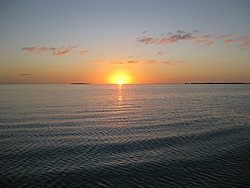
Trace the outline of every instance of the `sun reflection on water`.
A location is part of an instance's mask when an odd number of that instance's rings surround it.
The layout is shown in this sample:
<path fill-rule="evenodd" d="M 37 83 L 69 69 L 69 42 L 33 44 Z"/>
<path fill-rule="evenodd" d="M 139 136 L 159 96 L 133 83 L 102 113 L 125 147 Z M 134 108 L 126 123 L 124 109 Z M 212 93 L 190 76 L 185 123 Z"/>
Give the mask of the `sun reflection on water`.
<path fill-rule="evenodd" d="M 123 104 L 122 99 L 123 101 L 122 96 L 122 84 L 117 85 L 119 86 L 118 100 L 118 107 L 121 108 L 123 107 Z"/>

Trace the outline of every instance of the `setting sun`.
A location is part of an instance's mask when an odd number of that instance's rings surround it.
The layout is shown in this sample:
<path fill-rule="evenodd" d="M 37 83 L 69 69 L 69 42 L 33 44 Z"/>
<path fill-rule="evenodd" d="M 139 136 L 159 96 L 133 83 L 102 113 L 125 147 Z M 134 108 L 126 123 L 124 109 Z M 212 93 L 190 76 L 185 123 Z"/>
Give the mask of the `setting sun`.
<path fill-rule="evenodd" d="M 108 83 L 113 84 L 120 84 L 118 85 L 125 84 L 129 84 L 133 83 L 133 79 L 131 78 L 133 78 L 130 73 L 129 71 L 123 70 L 116 70 L 111 73 L 110 74 L 108 78 Z"/>
<path fill-rule="evenodd" d="M 118 84 L 121 85 L 122 85 L 123 81 L 122 80 L 118 80 Z"/>

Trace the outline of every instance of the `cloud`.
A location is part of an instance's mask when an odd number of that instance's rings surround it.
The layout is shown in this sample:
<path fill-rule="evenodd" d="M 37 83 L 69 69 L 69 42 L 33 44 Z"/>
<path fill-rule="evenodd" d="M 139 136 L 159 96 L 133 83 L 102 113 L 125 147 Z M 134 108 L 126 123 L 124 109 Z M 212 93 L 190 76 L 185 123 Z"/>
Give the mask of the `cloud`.
<path fill-rule="evenodd" d="M 238 39 L 241 43 L 239 46 L 239 47 L 241 50 L 250 49 L 250 35 L 248 36 L 243 36 Z"/>
<path fill-rule="evenodd" d="M 160 62 L 163 64 L 170 65 L 171 66 L 175 64 L 168 62 L 167 62 Z"/>
<path fill-rule="evenodd" d="M 208 45 L 214 44 L 214 41 L 206 41 L 205 43 Z"/>
<path fill-rule="evenodd" d="M 115 65 L 123 65 L 132 64 L 143 63 L 151 65 L 161 63 L 159 62 L 158 61 L 153 59 L 154 60 L 149 60 L 133 61 L 114 61 L 110 62 L 110 64 Z M 162 62 L 161 62 L 162 64 L 171 65 L 178 65 L 185 64 L 186 62 L 175 59 L 170 59 L 170 60 Z M 98 63 L 99 61 L 101 62 L 104 60 L 99 60 Z"/>
<path fill-rule="evenodd" d="M 81 62 L 83 63 L 95 63 L 95 61 L 93 60 L 87 60 L 85 61 Z"/>
<path fill-rule="evenodd" d="M 193 30 L 193 33 L 197 33 L 201 31 L 198 30 Z"/>
<path fill-rule="evenodd" d="M 134 56 L 130 55 L 127 55 L 129 56 L 125 56 L 121 57 L 124 59 L 131 58 Z"/>
<path fill-rule="evenodd" d="M 195 40 L 195 43 L 198 44 L 204 44 L 209 45 L 214 44 L 214 41 L 204 40 Z"/>
<path fill-rule="evenodd" d="M 157 62 L 156 60 L 148 60 L 144 63 L 151 64 L 153 64 Z"/>
<path fill-rule="evenodd" d="M 171 59 L 171 60 L 163 62 L 160 62 L 163 64 L 170 65 L 173 66 L 171 65 L 185 64 L 186 62 L 175 59 Z"/>
<path fill-rule="evenodd" d="M 237 40 L 233 39 L 225 39 L 224 42 L 226 43 L 237 42 Z"/>
<path fill-rule="evenodd" d="M 207 35 L 195 35 L 190 38 L 190 40 L 194 42 L 196 44 L 200 44 L 211 45 L 215 43 L 213 40 L 215 38 L 211 35 L 205 34 Z"/>
<path fill-rule="evenodd" d="M 23 47 L 22 50 L 24 50 L 28 51 L 32 53 L 39 54 L 46 52 L 52 52 L 52 55 L 61 55 L 68 54 L 72 53 L 73 49 L 79 47 L 75 45 L 76 46 L 64 46 L 56 48 L 54 47 L 45 47 L 47 46 L 39 47 Z M 82 51 L 78 54 L 87 54 L 88 52 L 88 50 L 83 50 L 85 51 Z"/>
<path fill-rule="evenodd" d="M 65 48 L 71 50 L 74 48 L 75 48 L 79 47 L 75 45 L 76 46 L 67 46 L 69 47 L 62 46 Z"/>
<path fill-rule="evenodd" d="M 84 50 L 84 51 L 79 52 L 79 54 L 82 54 L 83 55 L 88 53 L 88 50 Z"/>
<path fill-rule="evenodd" d="M 157 44 L 158 43 L 158 39 L 151 38 L 147 37 L 141 37 L 137 38 L 137 41 L 142 43 L 149 44 Z"/>
<path fill-rule="evenodd" d="M 124 62 L 120 61 L 116 61 L 114 62 L 110 62 L 110 64 L 116 65 L 120 65 L 133 64 L 139 63 L 139 61 L 126 61 Z"/>
<path fill-rule="evenodd" d="M 26 50 L 31 52 L 35 52 L 36 51 L 36 47 L 23 47 L 22 50 Z"/>
<path fill-rule="evenodd" d="M 196 44 L 201 45 L 199 44 L 208 45 L 212 45 L 214 44 L 216 39 L 224 39 L 224 43 L 228 44 L 229 43 L 236 42 L 240 43 L 238 46 L 239 49 L 242 50 L 250 49 L 250 35 L 245 36 L 241 36 L 237 38 L 231 38 L 237 36 L 234 34 L 225 34 L 219 35 L 211 34 L 201 34 L 204 32 L 202 32 L 198 30 L 193 30 L 193 32 L 186 32 L 182 30 L 178 30 L 175 32 L 169 32 L 165 34 L 161 34 L 159 38 L 143 36 L 141 37 L 137 37 L 137 42 L 147 44 L 155 44 L 159 45 L 162 44 L 167 44 L 176 43 L 182 41 L 190 41 L 195 43 Z M 160 55 L 162 54 L 158 52 L 159 56 Z M 199 36 L 198 33 L 201 33 Z"/>
<path fill-rule="evenodd" d="M 192 33 L 186 33 L 186 32 L 181 30 L 177 30 L 175 34 L 171 32 L 170 32 L 166 35 L 170 35 L 167 37 L 155 38 L 151 37 L 147 37 L 143 36 L 144 37 L 139 37 L 138 36 L 137 41 L 145 44 L 166 44 L 173 43 L 177 42 L 181 40 L 186 40 L 191 38 L 192 37 Z"/>
<path fill-rule="evenodd" d="M 186 62 L 180 60 L 174 59 L 170 59 L 172 60 L 168 60 L 174 63 L 181 64 L 185 64 Z"/>
<path fill-rule="evenodd" d="M 250 35 L 248 36 L 244 36 L 234 39 L 232 38 L 226 39 L 223 41 L 227 44 L 235 42 L 236 43 L 240 43 L 238 46 L 239 49 L 242 50 L 250 49 Z"/>
<path fill-rule="evenodd" d="M 109 61 L 105 60 L 101 59 L 96 61 L 92 60 L 87 60 L 82 63 L 95 63 L 93 62 L 100 63 L 107 63 L 109 62 L 109 64 L 114 65 L 129 65 L 141 63 L 142 65 L 143 63 L 146 64 L 151 65 L 160 63 L 168 65 L 182 65 L 186 63 L 186 62 L 179 60 L 175 59 L 171 59 L 166 61 L 160 62 L 159 61 L 154 59 L 144 60 L 140 60 L 136 61 L 138 60 L 128 61 Z"/>
<path fill-rule="evenodd" d="M 53 47 L 42 47 L 38 48 L 34 47 L 23 47 L 22 50 L 25 50 L 31 52 L 31 53 L 35 53 L 39 54 L 47 51 L 53 51 L 57 49 Z"/>
<path fill-rule="evenodd" d="M 163 53 L 164 52 L 160 51 L 156 54 L 161 55 L 163 55 Z"/>
<path fill-rule="evenodd" d="M 30 76 L 31 74 L 24 73 L 22 74 L 18 74 L 21 76 Z"/>
<path fill-rule="evenodd" d="M 204 43 L 205 44 L 212 44 L 213 41 L 208 41 L 203 39 L 207 39 L 211 37 L 208 35 L 194 35 L 191 33 L 187 33 L 181 30 L 177 30 L 175 34 L 171 32 L 168 33 L 168 37 L 155 38 L 151 37 L 147 37 L 143 36 L 144 37 L 139 37 L 138 36 L 137 41 L 145 44 L 165 44 L 176 43 L 180 41 L 192 40 L 196 42 L 198 44 Z"/>
<path fill-rule="evenodd" d="M 52 55 L 58 55 L 56 56 L 60 55 L 63 55 L 72 53 L 72 50 L 67 50 L 69 49 L 65 50 L 60 50 L 56 52 L 53 52 Z"/>
<path fill-rule="evenodd" d="M 227 38 L 235 35 L 231 34 L 224 34 L 222 35 L 216 35 L 215 38 Z"/>
<path fill-rule="evenodd" d="M 104 63 L 106 61 L 104 60 L 98 60 L 98 63 Z"/>

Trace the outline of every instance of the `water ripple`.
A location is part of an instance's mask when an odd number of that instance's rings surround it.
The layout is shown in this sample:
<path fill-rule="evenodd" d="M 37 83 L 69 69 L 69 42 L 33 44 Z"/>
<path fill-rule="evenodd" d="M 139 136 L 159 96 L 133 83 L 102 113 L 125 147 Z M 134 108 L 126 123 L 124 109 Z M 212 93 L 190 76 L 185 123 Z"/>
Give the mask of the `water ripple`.
<path fill-rule="evenodd" d="M 30 90 L 29 86 L 24 85 L 22 90 L 18 90 L 20 97 L 15 89 L 9 90 L 0 90 L 1 97 L 0 118 L 0 183 L 1 187 L 159 187 L 249 187 L 250 167 L 250 138 L 249 113 L 250 99 L 249 94 L 250 88 L 239 87 L 233 90 L 229 85 L 221 87 L 213 86 L 203 86 L 165 85 L 124 86 L 121 93 L 116 86 L 95 86 L 77 87 L 73 90 L 63 86 L 54 87 Z"/>

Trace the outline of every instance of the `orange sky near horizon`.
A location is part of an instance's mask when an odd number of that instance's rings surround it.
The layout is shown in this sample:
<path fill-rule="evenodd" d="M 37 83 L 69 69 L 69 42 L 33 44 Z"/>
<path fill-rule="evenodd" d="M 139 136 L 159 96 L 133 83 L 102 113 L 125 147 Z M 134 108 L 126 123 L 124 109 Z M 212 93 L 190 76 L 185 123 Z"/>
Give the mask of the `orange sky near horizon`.
<path fill-rule="evenodd" d="M 19 71 L 14 71 L 12 75 L 8 75 L 4 78 L 10 83 L 18 83 L 22 84 L 29 83 L 47 84 L 52 83 L 57 83 L 62 84 L 66 83 L 82 82 L 94 84 L 117 84 L 118 80 L 122 80 L 124 84 L 139 84 L 162 83 L 175 83 L 198 82 L 249 82 L 249 70 L 247 69 L 243 70 L 239 68 L 235 68 L 233 71 L 231 68 L 226 68 L 229 70 L 223 72 L 219 69 L 215 69 L 211 66 L 207 65 L 198 65 L 194 64 L 194 65 L 185 66 L 181 67 L 177 66 L 172 66 L 165 70 L 163 65 L 144 65 L 143 69 L 138 65 L 118 65 L 114 66 L 112 65 L 104 66 L 106 65 L 99 66 L 96 69 L 82 70 L 82 68 L 76 68 L 72 67 L 67 69 L 62 67 L 60 70 L 46 69 L 41 69 L 32 71 L 34 75 L 20 75 L 16 73 Z M 0 77 L 5 76 L 3 73 Z M 226 69 L 225 67 L 222 69 Z"/>

